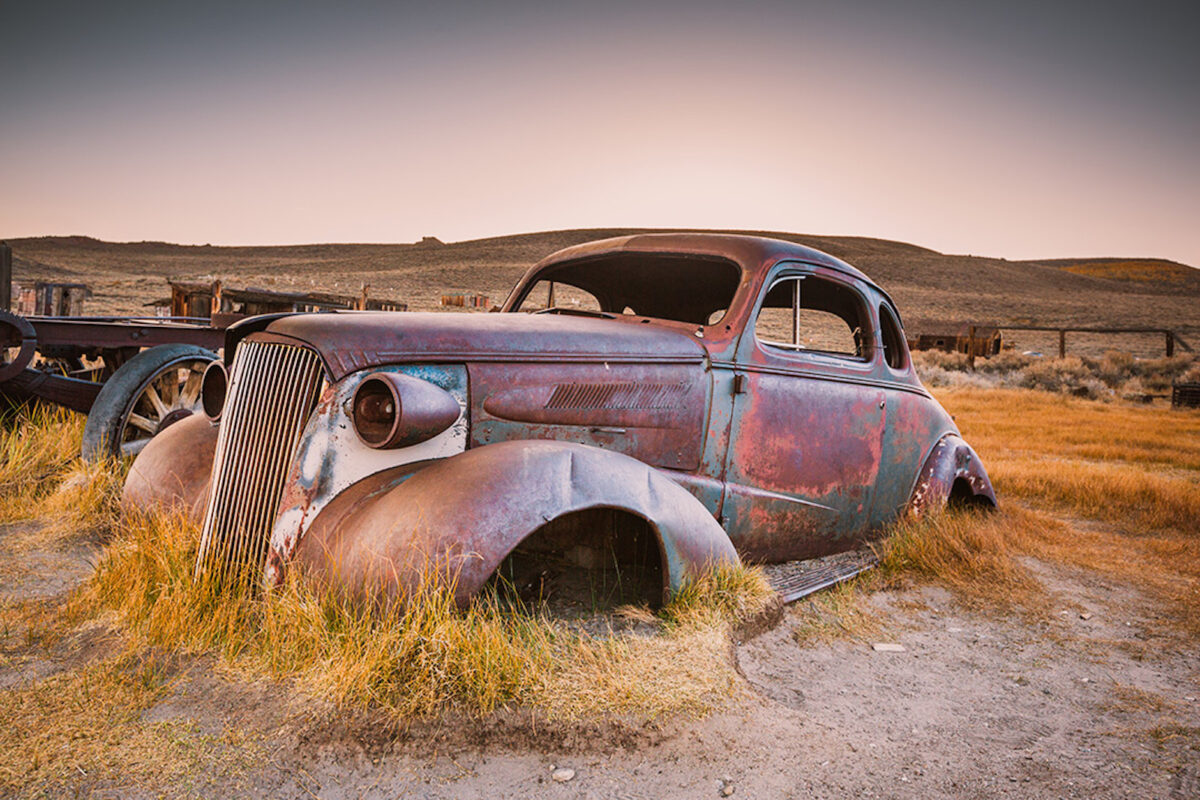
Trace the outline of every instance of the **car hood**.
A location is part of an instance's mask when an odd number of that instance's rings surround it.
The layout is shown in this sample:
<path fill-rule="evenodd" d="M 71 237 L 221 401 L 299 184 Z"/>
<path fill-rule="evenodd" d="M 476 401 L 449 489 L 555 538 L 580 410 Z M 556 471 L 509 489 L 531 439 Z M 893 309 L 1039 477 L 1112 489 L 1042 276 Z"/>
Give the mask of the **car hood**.
<path fill-rule="evenodd" d="M 265 332 L 299 340 L 319 351 L 335 381 L 357 370 L 388 364 L 414 362 L 535 361 L 540 362 L 673 363 L 704 362 L 707 353 L 698 340 L 686 334 L 654 325 L 563 315 L 538 315 L 507 313 L 478 314 L 419 312 L 338 312 L 294 315 L 274 320 Z"/>

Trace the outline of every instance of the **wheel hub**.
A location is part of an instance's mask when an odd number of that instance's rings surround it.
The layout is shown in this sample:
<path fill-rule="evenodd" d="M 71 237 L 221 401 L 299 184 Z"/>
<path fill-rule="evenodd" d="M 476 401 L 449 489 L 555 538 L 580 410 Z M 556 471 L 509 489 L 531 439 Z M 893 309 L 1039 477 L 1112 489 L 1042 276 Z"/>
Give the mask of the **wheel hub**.
<path fill-rule="evenodd" d="M 194 413 L 191 409 L 182 408 L 173 410 L 163 417 L 159 423 L 155 435 L 160 433 L 171 425 L 190 416 Z"/>

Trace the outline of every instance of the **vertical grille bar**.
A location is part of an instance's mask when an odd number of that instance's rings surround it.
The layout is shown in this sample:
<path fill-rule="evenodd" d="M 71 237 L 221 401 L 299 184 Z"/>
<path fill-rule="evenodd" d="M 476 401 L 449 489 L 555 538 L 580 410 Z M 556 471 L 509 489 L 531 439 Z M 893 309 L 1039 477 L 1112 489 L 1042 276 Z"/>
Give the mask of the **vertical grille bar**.
<path fill-rule="evenodd" d="M 264 560 L 282 489 L 304 425 L 319 396 L 323 375 L 318 355 L 304 348 L 280 343 L 245 341 L 239 346 L 231 372 L 229 389 L 220 427 L 214 460 L 211 495 L 205 517 L 196 567 L 198 574 L 210 571 L 224 579 L 253 579 Z"/>

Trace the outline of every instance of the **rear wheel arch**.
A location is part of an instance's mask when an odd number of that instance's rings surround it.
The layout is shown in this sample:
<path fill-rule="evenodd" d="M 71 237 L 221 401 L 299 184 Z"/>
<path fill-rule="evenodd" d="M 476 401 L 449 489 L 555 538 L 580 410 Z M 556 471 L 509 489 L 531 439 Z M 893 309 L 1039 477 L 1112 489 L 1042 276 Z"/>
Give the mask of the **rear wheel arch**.
<path fill-rule="evenodd" d="M 981 460 L 971 447 L 957 433 L 948 433 L 940 439 L 927 456 L 915 484 L 908 506 L 909 513 L 918 516 L 953 505 L 995 508 L 997 503 L 993 487 Z"/>

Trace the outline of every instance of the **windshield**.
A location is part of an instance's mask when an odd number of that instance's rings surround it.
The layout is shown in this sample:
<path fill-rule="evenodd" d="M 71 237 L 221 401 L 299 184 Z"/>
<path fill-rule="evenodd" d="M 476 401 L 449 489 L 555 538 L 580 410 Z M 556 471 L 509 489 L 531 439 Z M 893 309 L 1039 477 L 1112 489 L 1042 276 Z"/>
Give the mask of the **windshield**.
<path fill-rule="evenodd" d="M 622 254 L 588 259 L 547 267 L 522 288 L 510 310 L 528 312 L 549 309 L 601 314 L 627 314 L 704 325 L 717 323 L 731 303 L 740 281 L 740 270 L 737 265 L 724 259 L 692 255 Z"/>

